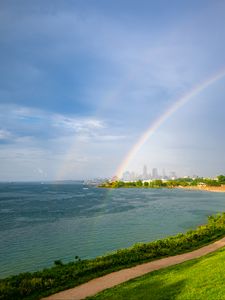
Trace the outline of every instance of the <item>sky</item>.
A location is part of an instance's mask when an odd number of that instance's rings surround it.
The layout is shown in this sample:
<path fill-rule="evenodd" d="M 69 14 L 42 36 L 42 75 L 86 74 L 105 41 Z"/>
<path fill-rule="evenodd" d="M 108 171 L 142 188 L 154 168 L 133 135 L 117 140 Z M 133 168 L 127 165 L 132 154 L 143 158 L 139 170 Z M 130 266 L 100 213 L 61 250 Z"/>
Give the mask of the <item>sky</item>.
<path fill-rule="evenodd" d="M 112 177 L 143 133 L 181 97 L 200 84 L 225 68 L 225 1 L 220 0 L 212 1 L 123 0 L 105 1 L 100 0 L 48 1 L 22 1 L 0 0 L 0 181 L 21 181 L 79 179 L 85 179 L 97 177 Z M 142 146 L 126 167 L 129 171 L 142 172 L 144 163 L 150 169 L 157 167 L 160 173 L 163 169 L 167 172 L 175 171 L 180 176 L 190 175 L 213 176 L 225 173 L 225 142 L 224 138 L 225 118 L 225 78 L 224 76 L 193 97 L 166 120 Z"/>

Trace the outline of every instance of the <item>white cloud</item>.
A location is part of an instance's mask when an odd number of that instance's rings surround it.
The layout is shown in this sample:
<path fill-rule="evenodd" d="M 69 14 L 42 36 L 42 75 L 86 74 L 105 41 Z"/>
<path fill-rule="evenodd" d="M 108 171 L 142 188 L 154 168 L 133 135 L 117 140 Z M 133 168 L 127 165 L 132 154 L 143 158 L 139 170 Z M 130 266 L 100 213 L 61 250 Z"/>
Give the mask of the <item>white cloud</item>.
<path fill-rule="evenodd" d="M 53 115 L 51 119 L 52 121 L 52 125 L 56 127 L 65 129 L 75 133 L 90 133 L 94 130 L 105 128 L 105 125 L 103 121 L 95 118 L 80 118 L 70 117 L 62 115 Z"/>
<path fill-rule="evenodd" d="M 0 140 L 7 140 L 12 138 L 13 136 L 10 131 L 4 129 L 0 129 Z"/>
<path fill-rule="evenodd" d="M 89 138 L 97 136 L 105 130 L 107 131 L 107 123 L 101 119 L 92 116 L 86 117 L 80 117 L 64 114 L 57 114 L 38 109 L 15 105 L 0 105 L 0 113 L 1 125 L 4 124 L 5 128 L 0 129 L 0 139 L 11 138 L 13 135 L 17 140 L 22 142 L 23 139 L 30 140 L 52 138 L 66 135 L 69 136 L 73 136 Z"/>

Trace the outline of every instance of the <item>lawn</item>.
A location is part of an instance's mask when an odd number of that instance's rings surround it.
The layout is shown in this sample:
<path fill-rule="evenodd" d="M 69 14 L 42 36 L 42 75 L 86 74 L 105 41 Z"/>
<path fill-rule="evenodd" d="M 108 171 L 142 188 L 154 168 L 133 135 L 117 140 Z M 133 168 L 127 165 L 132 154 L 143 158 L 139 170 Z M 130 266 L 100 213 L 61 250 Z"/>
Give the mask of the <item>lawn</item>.
<path fill-rule="evenodd" d="M 165 299 L 170 300 L 174 299 L 179 300 L 206 300 L 213 299 L 211 300 L 225 299 L 225 248 L 224 248 L 216 252 L 203 257 L 186 262 L 176 266 L 153 272 L 108 290 L 104 291 L 93 297 L 87 298 L 90 299 L 97 300 L 108 299 L 106 300 L 115 299 L 113 300 L 128 299 L 130 300 L 135 299 L 145 299 L 160 300 Z"/>

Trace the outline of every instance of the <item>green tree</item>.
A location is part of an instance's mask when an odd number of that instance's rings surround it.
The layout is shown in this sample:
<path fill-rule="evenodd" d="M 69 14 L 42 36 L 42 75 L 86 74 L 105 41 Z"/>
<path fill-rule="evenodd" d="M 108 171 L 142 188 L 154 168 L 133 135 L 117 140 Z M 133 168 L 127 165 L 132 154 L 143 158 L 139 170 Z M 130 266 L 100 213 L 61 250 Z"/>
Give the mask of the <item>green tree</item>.
<path fill-rule="evenodd" d="M 136 182 L 136 186 L 139 187 L 143 186 L 142 182 L 143 181 L 139 180 Z"/>
<path fill-rule="evenodd" d="M 218 176 L 217 177 L 217 178 L 220 184 L 225 184 L 225 176 L 224 175 L 220 175 Z"/>
<path fill-rule="evenodd" d="M 156 179 L 154 182 L 157 187 L 161 187 L 164 186 L 163 181 L 160 179 Z"/>

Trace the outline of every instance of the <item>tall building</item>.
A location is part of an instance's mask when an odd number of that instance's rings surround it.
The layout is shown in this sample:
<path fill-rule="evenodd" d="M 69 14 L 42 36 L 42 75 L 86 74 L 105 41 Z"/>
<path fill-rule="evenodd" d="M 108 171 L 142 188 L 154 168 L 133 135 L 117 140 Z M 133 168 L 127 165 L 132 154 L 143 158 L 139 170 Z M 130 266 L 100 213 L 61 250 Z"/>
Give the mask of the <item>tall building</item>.
<path fill-rule="evenodd" d="M 142 178 L 144 179 L 148 179 L 147 166 L 145 165 L 144 164 Z"/>
<path fill-rule="evenodd" d="M 157 168 L 153 168 L 152 171 L 152 178 L 155 179 L 159 178 L 158 172 Z"/>

